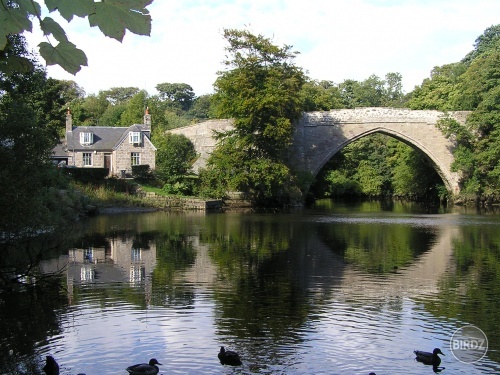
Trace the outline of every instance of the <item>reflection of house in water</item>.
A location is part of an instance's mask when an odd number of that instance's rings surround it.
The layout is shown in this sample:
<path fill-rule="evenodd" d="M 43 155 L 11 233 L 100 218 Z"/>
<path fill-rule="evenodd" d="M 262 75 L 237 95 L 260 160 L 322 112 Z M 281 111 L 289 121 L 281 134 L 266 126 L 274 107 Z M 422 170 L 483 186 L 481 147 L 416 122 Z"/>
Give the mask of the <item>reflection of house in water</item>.
<path fill-rule="evenodd" d="M 107 238 L 104 244 L 102 242 L 95 246 L 90 245 L 82 248 L 73 248 L 68 250 L 69 261 L 68 268 L 68 280 L 85 283 L 88 282 L 102 282 L 102 283 L 127 281 L 133 283 L 137 283 L 142 281 L 153 272 L 156 262 L 156 247 L 154 243 L 142 241 L 136 241 L 133 237 L 119 237 Z"/>

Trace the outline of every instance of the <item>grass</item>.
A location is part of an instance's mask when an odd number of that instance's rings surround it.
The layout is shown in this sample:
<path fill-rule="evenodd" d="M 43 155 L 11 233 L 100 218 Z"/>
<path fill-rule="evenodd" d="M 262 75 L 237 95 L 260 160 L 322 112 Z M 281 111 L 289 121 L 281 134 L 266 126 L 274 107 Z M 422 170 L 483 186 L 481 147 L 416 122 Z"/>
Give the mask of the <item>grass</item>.
<path fill-rule="evenodd" d="M 130 186 L 123 191 L 118 191 L 115 187 L 105 186 L 106 185 L 97 186 L 89 184 L 74 183 L 73 187 L 76 191 L 80 192 L 85 199 L 88 199 L 90 204 L 104 207 L 117 206 L 145 206 L 144 201 L 139 197 L 132 193 L 136 189 L 132 186 Z"/>

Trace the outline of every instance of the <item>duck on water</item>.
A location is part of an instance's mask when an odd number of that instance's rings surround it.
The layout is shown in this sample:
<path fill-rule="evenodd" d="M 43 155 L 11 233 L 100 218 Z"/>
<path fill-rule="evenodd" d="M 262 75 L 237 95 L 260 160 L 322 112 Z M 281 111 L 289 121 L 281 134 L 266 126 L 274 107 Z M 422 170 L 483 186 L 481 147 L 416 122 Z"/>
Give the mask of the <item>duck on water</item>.
<path fill-rule="evenodd" d="M 239 354 L 233 351 L 226 351 L 224 347 L 225 346 L 221 346 L 220 351 L 218 354 L 218 358 L 219 358 L 221 364 L 225 365 L 238 366 L 242 365 L 241 358 L 240 360 Z"/>
<path fill-rule="evenodd" d="M 155 358 L 151 358 L 148 364 L 143 363 L 130 366 L 126 368 L 129 374 L 134 375 L 155 375 L 159 373 L 159 368 L 155 365 L 162 365 Z"/>
<path fill-rule="evenodd" d="M 432 365 L 433 367 L 434 372 L 438 372 L 442 370 L 444 368 L 438 368 L 441 363 L 441 359 L 438 354 L 444 355 L 440 349 L 439 348 L 435 348 L 432 353 L 423 351 L 415 350 L 414 353 L 416 356 L 415 360 L 422 363 L 426 365 Z"/>

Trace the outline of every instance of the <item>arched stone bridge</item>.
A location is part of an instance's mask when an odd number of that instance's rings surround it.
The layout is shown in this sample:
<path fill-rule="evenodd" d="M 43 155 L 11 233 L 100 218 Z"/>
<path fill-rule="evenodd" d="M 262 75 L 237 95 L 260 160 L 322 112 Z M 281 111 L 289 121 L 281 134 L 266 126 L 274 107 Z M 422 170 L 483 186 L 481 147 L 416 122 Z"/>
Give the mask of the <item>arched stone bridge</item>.
<path fill-rule="evenodd" d="M 418 110 L 387 108 L 370 108 L 345 109 L 304 113 L 302 117 L 295 125 L 295 131 L 292 145 L 290 151 L 290 163 L 296 170 L 311 172 L 315 177 L 327 161 L 348 144 L 370 134 L 381 133 L 391 136 L 423 152 L 429 159 L 445 184 L 448 190 L 454 194 L 459 194 L 459 174 L 451 171 L 454 143 L 445 137 L 436 126 L 437 121 L 447 115 L 443 112 L 431 110 Z M 175 129 L 170 132 L 177 134 L 183 134 L 191 140 L 200 156 L 194 166 L 195 171 L 205 165 L 207 158 L 212 151 L 216 144 L 212 136 L 214 130 L 221 132 L 232 128 L 232 120 L 212 120 L 190 126 Z M 446 114 L 463 124 L 468 112 L 460 111 Z"/>

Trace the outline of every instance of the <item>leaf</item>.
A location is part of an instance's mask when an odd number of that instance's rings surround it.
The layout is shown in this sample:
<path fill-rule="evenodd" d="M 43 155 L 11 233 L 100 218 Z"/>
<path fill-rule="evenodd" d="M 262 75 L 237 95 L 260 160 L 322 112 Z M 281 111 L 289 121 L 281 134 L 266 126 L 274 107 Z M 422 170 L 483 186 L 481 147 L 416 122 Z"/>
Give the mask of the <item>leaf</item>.
<path fill-rule="evenodd" d="M 8 8 L 4 6 L 0 6 L 0 50 L 3 50 L 5 48 L 7 41 L 6 37 L 11 34 L 16 34 L 21 33 L 24 31 L 32 31 L 32 24 L 28 17 L 26 12 L 20 9 Z"/>
<path fill-rule="evenodd" d="M 40 22 L 40 26 L 44 34 L 44 35 L 48 35 L 52 34 L 57 41 L 60 42 L 67 42 L 68 40 L 65 32 L 63 28 L 55 21 L 50 17 L 46 17 Z"/>
<path fill-rule="evenodd" d="M 131 0 L 111 0 L 104 2 L 96 3 L 96 13 L 89 15 L 89 20 L 90 26 L 98 26 L 101 31 L 105 35 L 121 42 L 127 29 L 136 34 L 149 36 L 151 31 L 151 18 L 147 9 L 131 9 L 132 2 L 136 5 L 138 3 Z M 142 0 L 144 3 L 150 0 Z"/>
<path fill-rule="evenodd" d="M 73 16 L 85 17 L 95 12 L 95 4 L 93 0 L 46 0 L 45 2 L 48 9 L 51 12 L 58 10 L 62 17 L 66 19 L 68 22 L 72 20 Z"/>
<path fill-rule="evenodd" d="M 29 0 L 18 0 L 16 1 L 21 10 L 33 15 L 37 16 L 41 15 L 41 8 L 39 4 L 35 1 Z"/>
<path fill-rule="evenodd" d="M 58 65 L 68 72 L 74 75 L 81 69 L 81 66 L 87 66 L 87 58 L 84 52 L 76 47 L 72 42 L 61 42 L 55 47 L 46 42 L 43 42 L 38 45 L 40 54 L 46 61 L 47 65 Z"/>

